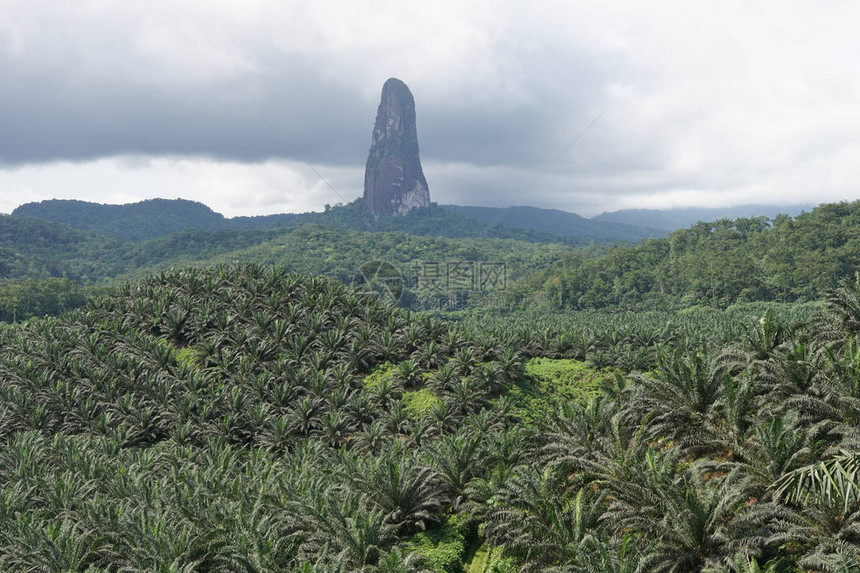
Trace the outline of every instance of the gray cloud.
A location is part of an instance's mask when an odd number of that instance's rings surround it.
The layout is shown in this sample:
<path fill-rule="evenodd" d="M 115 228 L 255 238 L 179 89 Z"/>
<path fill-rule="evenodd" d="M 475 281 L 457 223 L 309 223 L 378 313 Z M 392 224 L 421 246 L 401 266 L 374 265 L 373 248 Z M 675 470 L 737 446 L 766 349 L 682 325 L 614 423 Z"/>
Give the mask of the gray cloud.
<path fill-rule="evenodd" d="M 581 103 L 587 96 L 599 100 L 600 74 L 581 58 L 546 60 L 554 46 L 539 46 L 531 56 L 521 56 L 522 41 L 452 35 L 453 49 L 461 42 L 464 54 L 445 53 L 445 39 L 417 38 L 443 44 L 441 55 L 431 48 L 414 50 L 414 61 L 387 66 L 385 50 L 401 50 L 379 30 L 381 46 L 367 55 L 383 60 L 361 62 L 363 70 L 350 70 L 339 78 L 337 69 L 353 58 L 350 54 L 325 54 L 327 47 L 285 45 L 265 35 L 263 23 L 257 20 L 227 31 L 218 42 L 209 38 L 210 29 L 220 30 L 224 22 L 200 22 L 198 31 L 181 18 L 204 13 L 179 11 L 177 23 L 114 9 L 84 13 L 20 5 L 4 17 L 15 31 L 17 48 L 0 53 L 0 70 L 5 86 L 0 92 L 0 105 L 15 112 L 0 116 L 0 161 L 10 164 L 62 160 L 80 161 L 124 153 L 163 155 L 192 154 L 245 161 L 291 156 L 291 151 L 270 135 L 255 114 L 260 113 L 309 159 L 321 162 L 361 163 L 365 159 L 379 91 L 386 75 L 399 75 L 411 85 L 417 101 L 422 149 L 428 158 L 484 164 L 530 163 L 541 160 L 564 140 L 563 133 L 555 133 L 573 115 L 588 115 Z M 462 68 L 456 76 L 447 70 L 423 70 L 436 57 L 454 62 Z M 287 17 L 288 11 L 266 2 L 277 16 Z M 481 50 L 495 62 L 480 62 Z M 551 81 L 556 73 L 571 81 Z M 419 29 L 422 22 L 412 22 L 406 27 Z M 463 25 L 475 35 L 481 29 Z M 327 23 L 313 21 L 322 31 Z M 365 24 L 375 16 L 364 14 Z"/>
<path fill-rule="evenodd" d="M 854 198 L 855 152 L 860 143 L 860 79 L 852 70 L 859 42 L 853 30 L 860 8 L 840 1 L 813 6 L 797 1 L 751 6 L 743 2 L 703 5 L 660 0 L 647 6 L 632 0 L 575 4 L 441 1 L 435 3 L 259 1 L 232 5 L 207 2 L 87 3 L 69 8 L 47 0 L 8 0 L 0 9 L 0 211 L 19 201 L 60 195 L 51 185 L 72 173 L 96 186 L 115 176 L 114 189 L 93 190 L 92 197 L 139 197 L 146 192 L 132 178 L 164 181 L 173 176 L 227 212 L 247 214 L 223 186 L 208 195 L 202 190 L 211 172 L 242 184 L 243 193 L 256 193 L 258 210 L 322 208 L 320 182 L 259 117 L 258 113 L 323 174 L 339 174 L 338 191 L 351 200 L 358 192 L 382 82 L 391 75 L 406 80 L 416 98 L 420 144 L 433 198 L 442 202 L 503 205 L 517 202 L 589 212 L 621 207 L 743 202 L 798 202 Z M 608 105 L 607 114 L 523 195 L 522 190 Z M 295 188 L 287 201 L 277 201 L 280 186 Z M 33 165 L 55 174 L 34 177 Z M 183 189 L 175 184 L 161 186 L 181 195 Z M 136 191 L 113 196 L 117 186 Z M 182 157 L 195 167 L 181 172 Z"/>

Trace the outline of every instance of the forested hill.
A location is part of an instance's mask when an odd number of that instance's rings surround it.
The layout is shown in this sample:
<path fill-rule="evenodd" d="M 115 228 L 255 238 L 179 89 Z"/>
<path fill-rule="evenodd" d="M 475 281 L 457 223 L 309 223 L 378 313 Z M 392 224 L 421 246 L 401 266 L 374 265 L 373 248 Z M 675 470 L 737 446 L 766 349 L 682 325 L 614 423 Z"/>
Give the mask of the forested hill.
<path fill-rule="evenodd" d="M 629 308 L 654 307 L 685 307 L 698 304 L 724 306 L 737 301 L 786 301 L 815 299 L 844 279 L 851 280 L 860 268 L 860 202 L 822 205 L 794 219 L 781 215 L 771 221 L 763 217 L 699 223 L 688 229 L 679 230 L 664 238 L 649 240 L 635 246 L 621 247 L 597 257 L 580 251 L 564 256 L 559 262 L 515 286 L 511 297 L 521 302 L 540 302 L 554 306 L 574 309 L 619 306 Z"/>
<path fill-rule="evenodd" d="M 212 231 L 227 228 L 228 224 L 224 217 L 200 203 L 184 200 L 152 199 L 133 204 L 123 205 L 100 204 L 74 200 L 53 200 L 24 204 L 13 211 L 13 215 L 42 219 L 65 224 L 78 229 L 91 230 L 129 241 L 140 241 L 170 234 L 189 229 Z"/>
<path fill-rule="evenodd" d="M 250 231 L 262 229 L 289 229 L 307 225 L 320 225 L 335 229 L 381 232 L 399 231 L 415 235 L 450 237 L 506 238 L 532 242 L 583 245 L 592 242 L 604 242 L 638 240 L 647 235 L 626 232 L 574 233 L 562 232 L 555 235 L 552 224 L 546 229 L 510 226 L 498 221 L 480 221 L 433 205 L 412 211 L 406 216 L 377 218 L 360 206 L 360 201 L 328 208 L 322 213 L 314 212 L 248 217 L 225 218 L 201 203 L 183 200 L 154 199 L 134 204 L 122 205 L 104 205 L 79 201 L 54 200 L 22 205 L 11 214 L 15 217 L 26 217 L 64 224 L 77 229 L 96 232 L 128 242 L 139 242 L 168 236 L 183 231 Z"/>
<path fill-rule="evenodd" d="M 236 261 L 280 264 L 300 272 L 325 275 L 348 281 L 362 264 L 375 260 L 386 261 L 399 266 L 405 273 L 411 264 L 423 261 L 496 261 L 510 263 L 509 274 L 515 278 L 534 272 L 571 250 L 570 246 L 497 238 L 417 236 L 401 232 L 354 231 L 309 224 L 296 228 L 233 230 L 210 232 L 190 230 L 142 242 L 125 242 L 90 231 L 81 231 L 62 224 L 12 215 L 0 215 L 0 280 L 67 278 L 85 285 L 102 284 L 119 277 L 137 276 L 168 267 L 193 265 L 197 266 Z"/>
<path fill-rule="evenodd" d="M 306 225 L 296 228 L 267 228 L 208 232 L 191 230 L 141 242 L 125 242 L 90 231 L 82 231 L 57 223 L 12 215 L 0 215 L 0 321 L 9 321 L 48 314 L 53 315 L 80 304 L 84 299 L 82 288 L 108 284 L 118 277 L 130 277 L 176 266 L 201 266 L 238 261 L 283 265 L 295 271 L 328 276 L 349 283 L 363 264 L 384 261 L 394 266 L 408 280 L 422 261 L 487 261 L 505 264 L 510 281 L 526 276 L 550 264 L 572 248 L 564 245 L 490 238 L 455 238 L 411 235 L 401 232 L 375 232 L 334 229 L 316 225 Z"/>
<path fill-rule="evenodd" d="M 52 200 L 20 205 L 12 215 L 40 219 L 133 242 L 145 241 L 189 230 L 206 231 L 237 231 L 294 228 L 311 223 L 337 229 L 384 232 L 395 231 L 428 236 L 510 238 L 533 242 L 554 242 L 585 246 L 590 243 L 635 242 L 650 238 L 659 238 L 676 229 L 690 226 L 699 221 L 755 216 L 775 217 L 779 214 L 797 215 L 813 205 L 805 205 L 792 208 L 763 205 L 753 205 L 722 209 L 627 210 L 601 214 L 590 219 L 566 211 L 525 206 L 502 208 L 444 205 L 419 209 L 404 217 L 375 217 L 362 208 L 359 201 L 327 208 L 325 212 L 317 212 L 226 218 L 200 203 L 184 200 L 154 199 L 126 205 L 107 205 L 71 200 Z"/>
<path fill-rule="evenodd" d="M 217 231 L 226 230 L 248 230 L 264 228 L 292 228 L 308 224 L 316 224 L 338 229 L 385 232 L 400 231 L 418 235 L 457 237 L 511 238 L 534 242 L 557 242 L 575 245 L 585 245 L 590 243 L 635 242 L 665 234 L 664 230 L 614 222 L 588 219 L 565 211 L 527 207 L 493 208 L 431 205 L 414 211 L 403 217 L 375 217 L 361 206 L 360 201 L 328 208 L 323 212 L 226 218 L 200 203 L 183 200 L 155 199 L 127 205 L 104 205 L 79 201 L 53 200 L 21 205 L 12 215 L 30 217 L 65 224 L 78 229 L 95 231 L 127 241 L 143 241 L 187 230 Z"/>
<path fill-rule="evenodd" d="M 145 241 L 127 241 L 49 221 L 15 215 L 0 215 L 0 321 L 52 313 L 80 304 L 80 285 L 104 284 L 117 277 L 127 277 L 170 267 L 241 261 L 284 265 L 295 271 L 327 275 L 348 282 L 363 264 L 375 260 L 393 263 L 403 274 L 424 261 L 489 261 L 507 264 L 506 304 L 541 305 L 573 309 L 590 309 L 611 306 L 625 308 L 681 308 L 699 304 L 726 306 L 738 301 L 787 301 L 816 299 L 843 279 L 851 279 L 860 266 L 860 202 L 823 205 L 798 217 L 752 218 L 700 223 L 662 238 L 614 248 L 601 244 L 583 248 L 541 241 L 538 231 L 486 225 L 435 206 L 401 217 L 375 220 L 354 204 L 315 214 L 299 227 L 291 224 L 207 231 L 189 230 Z M 443 231 L 454 236 L 433 236 Z"/>

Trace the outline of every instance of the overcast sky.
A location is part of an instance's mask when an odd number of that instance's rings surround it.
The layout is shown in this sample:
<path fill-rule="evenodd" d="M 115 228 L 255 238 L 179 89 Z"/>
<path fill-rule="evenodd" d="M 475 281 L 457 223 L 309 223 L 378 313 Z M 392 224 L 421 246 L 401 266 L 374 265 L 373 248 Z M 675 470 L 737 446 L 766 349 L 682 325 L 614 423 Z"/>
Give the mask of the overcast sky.
<path fill-rule="evenodd" d="M 860 4 L 852 2 L 766 1 L 448 1 L 416 2 L 373 0 L 112 1 L 0 0 L 0 213 L 26 202 L 63 197 L 118 204 L 156 197 L 195 199 L 228 216 L 321 210 L 325 204 L 351 201 L 362 194 L 363 172 L 382 84 L 392 75 L 406 81 L 415 98 L 422 161 L 433 201 L 466 205 L 557 207 L 586 215 L 632 207 L 724 206 L 748 203 L 795 204 L 860 198 L 860 76 L 858 72 Z"/>

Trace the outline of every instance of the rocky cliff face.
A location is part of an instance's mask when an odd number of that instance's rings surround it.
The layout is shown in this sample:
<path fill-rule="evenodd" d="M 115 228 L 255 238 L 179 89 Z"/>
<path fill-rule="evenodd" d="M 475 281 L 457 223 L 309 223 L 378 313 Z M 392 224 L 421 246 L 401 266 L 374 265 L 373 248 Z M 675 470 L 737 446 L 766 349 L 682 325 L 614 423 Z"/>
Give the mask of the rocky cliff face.
<path fill-rule="evenodd" d="M 385 82 L 373 132 L 371 146 L 366 166 L 363 201 L 366 208 L 376 216 L 401 215 L 415 208 L 430 205 L 429 189 L 421 167 L 419 156 L 414 99 L 406 84 L 394 77 Z"/>

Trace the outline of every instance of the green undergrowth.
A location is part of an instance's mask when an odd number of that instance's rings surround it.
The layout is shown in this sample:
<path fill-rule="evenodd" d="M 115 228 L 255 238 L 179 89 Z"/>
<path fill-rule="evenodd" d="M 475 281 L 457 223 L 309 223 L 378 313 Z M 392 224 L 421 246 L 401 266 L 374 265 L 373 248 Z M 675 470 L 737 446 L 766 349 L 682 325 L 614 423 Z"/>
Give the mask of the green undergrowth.
<path fill-rule="evenodd" d="M 404 408 L 409 415 L 410 419 L 417 420 L 431 412 L 442 400 L 426 386 L 417 390 L 404 391 L 400 399 Z M 383 388 L 394 386 L 398 365 L 387 361 L 374 370 L 364 378 L 363 385 L 365 390 L 376 393 L 380 392 Z M 425 372 L 424 379 L 429 375 Z"/>
<path fill-rule="evenodd" d="M 415 535 L 409 543 L 409 552 L 419 553 L 424 559 L 423 564 L 424 570 L 436 573 L 461 573 L 465 571 L 463 564 L 466 551 L 468 529 L 458 516 L 451 516 L 442 524 Z"/>
<path fill-rule="evenodd" d="M 533 358 L 525 363 L 524 378 L 512 387 L 510 394 L 517 409 L 517 413 L 525 422 L 537 422 L 536 416 L 541 417 L 547 412 L 552 410 L 559 401 L 571 401 L 584 402 L 597 394 L 601 386 L 616 377 L 617 372 L 611 368 L 596 369 L 584 362 L 572 359 Z"/>
<path fill-rule="evenodd" d="M 363 379 L 363 388 L 372 392 L 377 392 L 381 387 L 386 385 L 390 386 L 394 380 L 396 365 L 390 362 L 386 362 L 376 368 Z"/>
<path fill-rule="evenodd" d="M 501 551 L 497 548 L 482 545 L 475 554 L 472 560 L 468 565 L 466 569 L 466 573 L 516 573 L 518 569 L 514 560 L 503 556 Z"/>
<path fill-rule="evenodd" d="M 401 399 L 405 408 L 411 419 L 419 419 L 423 416 L 430 413 L 442 400 L 427 387 L 414 391 L 405 392 Z"/>
<path fill-rule="evenodd" d="M 195 368 L 199 365 L 199 360 L 197 352 L 193 347 L 183 347 L 185 348 L 180 348 L 175 351 L 175 358 L 178 363 L 183 363 L 190 367 Z"/>

